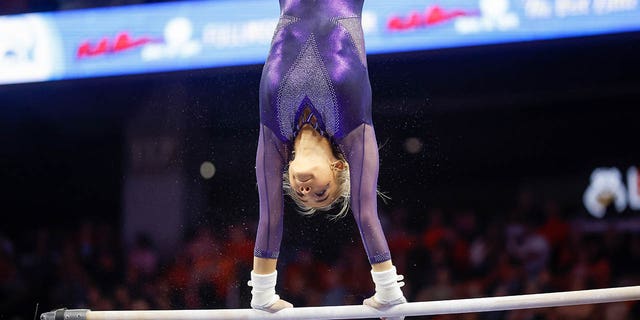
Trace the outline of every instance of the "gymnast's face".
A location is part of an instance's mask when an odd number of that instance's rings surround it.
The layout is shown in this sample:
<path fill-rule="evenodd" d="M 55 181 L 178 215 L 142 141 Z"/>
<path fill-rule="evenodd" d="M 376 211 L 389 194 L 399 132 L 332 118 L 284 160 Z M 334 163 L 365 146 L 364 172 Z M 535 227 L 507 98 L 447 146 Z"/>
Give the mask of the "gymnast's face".
<path fill-rule="evenodd" d="M 320 208 L 325 207 L 333 203 L 338 195 L 339 186 L 336 178 L 337 172 L 345 168 L 345 163 L 335 157 L 328 139 L 322 136 L 309 125 L 305 125 L 295 139 L 293 158 L 289 164 L 289 182 L 292 190 L 301 202 L 306 206 L 312 208 Z"/>
<path fill-rule="evenodd" d="M 337 166 L 341 165 L 342 161 L 335 161 L 320 154 L 308 154 L 304 155 L 297 155 L 289 165 L 289 179 L 291 187 L 299 199 L 309 207 L 316 208 L 324 207 L 330 205 L 336 198 L 338 189 L 335 171 Z"/>

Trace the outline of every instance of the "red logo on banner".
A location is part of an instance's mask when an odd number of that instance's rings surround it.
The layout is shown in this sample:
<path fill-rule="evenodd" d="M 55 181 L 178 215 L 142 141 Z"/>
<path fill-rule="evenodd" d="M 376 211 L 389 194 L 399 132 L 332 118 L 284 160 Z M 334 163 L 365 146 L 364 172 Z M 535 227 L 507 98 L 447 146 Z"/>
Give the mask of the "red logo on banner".
<path fill-rule="evenodd" d="M 79 45 L 76 56 L 79 59 L 117 53 L 139 47 L 143 46 L 146 44 L 161 41 L 146 37 L 133 38 L 126 32 L 121 32 L 114 38 L 116 39 L 102 38 L 97 44 L 93 44 L 89 41 L 85 41 Z"/>
<path fill-rule="evenodd" d="M 387 28 L 392 31 L 402 31 L 431 26 L 455 19 L 455 18 L 463 16 L 476 16 L 480 14 L 478 12 L 459 10 L 452 10 L 448 11 L 437 5 L 432 6 L 427 8 L 424 13 L 417 12 L 413 12 L 406 17 L 402 17 L 394 16 L 390 18 L 387 24 Z"/>

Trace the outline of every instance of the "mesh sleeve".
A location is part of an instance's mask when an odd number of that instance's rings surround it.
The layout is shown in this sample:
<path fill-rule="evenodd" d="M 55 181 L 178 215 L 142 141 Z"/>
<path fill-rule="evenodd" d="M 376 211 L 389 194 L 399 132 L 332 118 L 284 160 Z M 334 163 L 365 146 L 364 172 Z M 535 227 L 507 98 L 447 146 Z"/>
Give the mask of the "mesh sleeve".
<path fill-rule="evenodd" d="M 378 215 L 377 208 L 377 183 L 379 164 L 378 148 L 374 130 L 372 126 L 367 124 L 362 124 L 352 131 L 339 143 L 350 167 L 351 203 L 352 211 L 360 232 L 361 237 L 370 263 L 380 263 L 391 259 L 390 253 Z"/>
<path fill-rule="evenodd" d="M 261 124 L 256 159 L 256 176 L 259 195 L 259 220 L 254 251 L 255 257 L 276 259 L 278 256 L 282 237 L 283 227 L 283 190 L 282 177 L 286 156 L 285 146 L 270 129 Z"/>

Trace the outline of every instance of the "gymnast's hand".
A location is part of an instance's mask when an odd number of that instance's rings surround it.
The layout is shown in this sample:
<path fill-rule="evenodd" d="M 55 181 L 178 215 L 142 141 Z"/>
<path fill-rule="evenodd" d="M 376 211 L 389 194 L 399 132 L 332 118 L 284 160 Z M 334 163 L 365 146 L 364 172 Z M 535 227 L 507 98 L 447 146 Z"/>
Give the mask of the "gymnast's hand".
<path fill-rule="evenodd" d="M 375 296 L 371 296 L 373 297 L 368 298 L 363 301 L 363 304 L 381 311 L 385 310 L 393 306 L 404 303 L 408 303 L 405 297 L 404 296 L 393 301 L 384 303 L 380 302 L 375 299 Z M 383 317 L 380 319 L 385 320 L 402 320 L 406 317 L 402 316 L 398 316 L 400 317 Z"/>
<path fill-rule="evenodd" d="M 396 267 L 392 265 L 391 260 L 378 265 L 374 265 L 374 270 L 371 271 L 372 277 L 375 284 L 375 288 L 376 292 L 374 296 L 364 300 L 363 304 L 382 311 L 399 304 L 406 303 L 407 301 L 400 288 L 405 284 L 401 281 L 405 278 L 401 275 L 398 275 Z M 404 320 L 404 316 L 398 317 L 381 318 L 384 320 Z M 387 269 L 382 271 L 375 271 L 375 269 Z"/>
<path fill-rule="evenodd" d="M 293 305 L 287 301 L 280 299 L 279 298 L 276 302 L 271 305 L 267 307 L 255 306 L 255 308 L 252 304 L 252 308 L 265 311 L 273 313 L 277 312 L 283 309 L 289 308 L 293 308 Z"/>
<path fill-rule="evenodd" d="M 251 307 L 255 309 L 261 310 L 274 313 L 286 308 L 293 308 L 292 304 L 284 300 L 280 299 L 279 295 L 276 294 L 275 289 L 277 278 L 277 271 L 267 274 L 258 274 L 253 271 L 251 273 L 251 280 L 247 284 L 252 287 L 252 294 Z"/>

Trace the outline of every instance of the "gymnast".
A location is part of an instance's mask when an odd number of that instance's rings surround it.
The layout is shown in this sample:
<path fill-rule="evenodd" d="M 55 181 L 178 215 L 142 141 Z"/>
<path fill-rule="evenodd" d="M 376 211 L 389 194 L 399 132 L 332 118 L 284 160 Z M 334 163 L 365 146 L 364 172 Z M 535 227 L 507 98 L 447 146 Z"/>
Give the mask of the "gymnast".
<path fill-rule="evenodd" d="M 377 213 L 378 148 L 371 115 L 371 89 L 368 73 L 361 20 L 363 0 L 280 0 L 281 15 L 273 37 L 271 48 L 263 69 L 259 94 L 260 126 L 256 160 L 256 175 L 260 202 L 259 217 L 250 285 L 252 289 L 251 308 L 274 312 L 293 306 L 275 293 L 277 275 L 276 266 L 282 237 L 283 219 L 283 195 L 285 191 L 306 215 L 337 208 L 337 217 L 345 216 L 350 207 L 356 221 L 371 267 L 372 279 L 375 285 L 375 294 L 362 303 L 377 309 L 384 309 L 407 301 L 401 290 L 403 277 L 397 274 Z"/>

